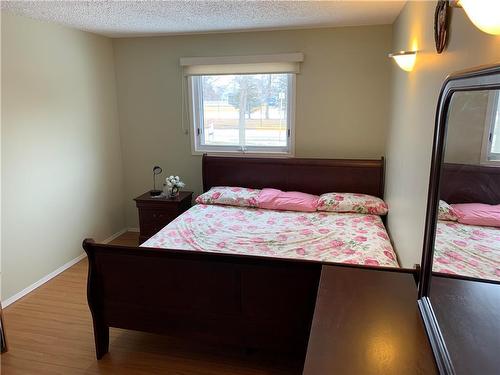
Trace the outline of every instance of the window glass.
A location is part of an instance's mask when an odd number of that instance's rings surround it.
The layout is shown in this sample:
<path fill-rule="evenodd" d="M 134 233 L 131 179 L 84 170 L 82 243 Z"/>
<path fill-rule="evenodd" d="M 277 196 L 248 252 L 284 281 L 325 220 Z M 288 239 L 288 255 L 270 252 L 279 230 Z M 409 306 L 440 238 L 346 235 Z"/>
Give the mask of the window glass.
<path fill-rule="evenodd" d="M 196 139 L 196 151 L 249 151 L 290 152 L 290 141 L 291 125 L 289 120 L 291 81 L 295 77 L 291 74 L 239 74 L 237 75 L 208 75 L 191 77 L 193 115 Z"/>

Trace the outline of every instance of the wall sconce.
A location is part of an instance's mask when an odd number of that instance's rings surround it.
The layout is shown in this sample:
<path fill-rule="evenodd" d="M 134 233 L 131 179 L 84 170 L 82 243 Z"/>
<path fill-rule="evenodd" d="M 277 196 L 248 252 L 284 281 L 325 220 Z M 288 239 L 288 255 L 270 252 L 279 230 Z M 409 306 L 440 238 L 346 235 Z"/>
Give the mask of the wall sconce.
<path fill-rule="evenodd" d="M 473 24 L 483 32 L 493 35 L 500 35 L 500 1 L 496 0 L 449 0 L 450 7 L 463 8 L 466 14 Z"/>
<path fill-rule="evenodd" d="M 399 52 L 391 53 L 387 56 L 390 58 L 393 58 L 401 69 L 408 72 L 412 71 L 415 64 L 417 51 L 401 51 Z"/>

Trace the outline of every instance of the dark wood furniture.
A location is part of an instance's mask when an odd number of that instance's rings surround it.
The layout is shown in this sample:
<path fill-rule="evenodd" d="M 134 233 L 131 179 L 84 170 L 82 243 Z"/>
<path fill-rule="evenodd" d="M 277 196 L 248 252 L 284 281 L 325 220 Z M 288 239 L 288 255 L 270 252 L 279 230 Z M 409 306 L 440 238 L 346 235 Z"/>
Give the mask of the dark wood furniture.
<path fill-rule="evenodd" d="M 367 270 L 360 268 L 350 268 L 331 266 L 323 266 L 314 316 L 312 324 L 303 375 L 340 374 L 346 375 L 371 374 L 424 374 L 428 375 L 438 373 L 416 302 L 417 290 L 411 273 Z"/>
<path fill-rule="evenodd" d="M 351 159 L 314 159 L 292 158 L 270 158 L 222 157 L 208 156 L 204 155 L 202 162 L 203 188 L 205 192 L 215 186 L 238 186 L 261 189 L 266 188 L 274 188 L 289 191 L 298 191 L 318 195 L 330 192 L 347 192 L 368 194 L 383 198 L 384 188 L 384 158 L 377 160 Z"/>
<path fill-rule="evenodd" d="M 87 240 L 83 244 L 89 260 L 88 300 L 93 319 L 97 358 L 101 358 L 108 351 L 109 327 L 123 328 L 171 335 L 245 348 L 269 349 L 277 352 L 290 353 L 303 356 L 305 352 L 321 269 L 321 263 L 231 255 L 205 252 L 128 247 L 97 244 Z"/>
<path fill-rule="evenodd" d="M 0 302 L 0 353 L 4 353 L 8 351 L 6 336 L 5 331 L 5 327 L 3 319 L 3 312 L 2 307 Z"/>
<path fill-rule="evenodd" d="M 500 168 L 491 166 L 444 163 L 440 181 L 440 198 L 450 204 L 455 203 L 474 203 L 497 204 L 500 202 Z"/>
<path fill-rule="evenodd" d="M 498 356 L 498 346 L 479 345 L 483 351 L 482 355 L 474 356 L 475 350 L 470 350 L 481 341 L 481 335 L 489 324 L 490 329 L 498 331 L 498 322 L 490 321 L 479 322 L 468 320 L 471 325 L 467 330 L 461 329 L 450 335 L 444 336 L 453 329 L 453 324 L 448 319 L 449 312 L 436 314 L 434 306 L 438 300 L 460 310 L 452 312 L 455 316 L 460 315 L 463 321 L 470 312 L 464 302 L 466 298 L 472 301 L 471 294 L 467 297 L 463 294 L 449 294 L 434 301 L 434 280 L 439 278 L 448 279 L 448 285 L 460 282 L 462 286 L 479 282 L 463 276 L 446 276 L 442 274 L 437 275 L 432 272 L 439 199 L 447 199 L 451 202 L 468 201 L 477 199 L 486 203 L 499 194 L 496 189 L 497 177 L 492 177 L 491 171 L 486 167 L 470 168 L 469 174 L 457 174 L 457 170 L 464 167 L 444 164 L 444 155 L 450 105 L 454 94 L 466 91 L 500 90 L 500 64 L 467 70 L 450 75 L 444 82 L 439 97 L 437 107 L 428 194 L 423 253 L 421 262 L 422 270 L 419 284 L 418 299 L 419 307 L 440 373 L 453 375 L 459 373 L 469 373 L 460 367 L 463 363 L 462 358 L 456 361 L 459 356 L 466 356 L 469 363 L 466 368 L 479 369 L 488 365 L 481 362 Z M 477 295 L 478 300 L 484 301 L 470 309 L 481 309 L 485 299 Z M 452 357 L 448 347 L 461 347 Z M 464 183 L 471 183 L 474 190 L 457 186 Z M 481 281 L 485 285 L 484 290 L 494 283 Z M 480 314 L 482 319 L 489 319 L 486 315 Z M 456 301 L 452 303 L 452 299 L 461 299 L 462 302 Z M 467 287 L 469 291 L 475 290 L 475 287 Z M 479 184 L 487 184 L 478 190 Z M 439 291 L 440 280 L 436 284 Z M 479 331 L 475 331 L 475 326 L 479 327 Z M 492 307 L 498 309 L 499 304 Z M 448 180 L 442 181 L 442 176 Z M 497 293 L 497 287 L 492 289 Z M 458 339 L 457 334 L 463 335 Z M 488 299 L 491 302 L 497 299 Z"/>
<path fill-rule="evenodd" d="M 162 333 L 248 348 L 265 349 L 291 353 L 304 358 L 316 297 L 322 263 L 318 262 L 182 250 L 139 248 L 98 244 L 86 239 L 83 244 L 89 260 L 88 301 L 93 319 L 97 358 L 101 358 L 109 349 L 109 327 L 114 327 Z M 217 185 L 255 187 L 268 186 L 317 194 L 328 191 L 345 191 L 371 194 L 381 197 L 383 193 L 383 160 L 259 159 L 210 157 L 203 156 L 203 181 L 205 190 Z"/>
<path fill-rule="evenodd" d="M 432 306 L 438 322 L 441 333 L 446 339 L 446 346 L 457 374 L 498 374 L 500 367 L 500 285 L 475 281 L 461 280 L 439 276 L 433 276 L 432 280 L 431 293 Z"/>
<path fill-rule="evenodd" d="M 191 207 L 193 192 L 185 191 L 181 191 L 177 197 L 172 199 L 168 198 L 151 196 L 149 191 L 134 199 L 138 210 L 139 216 L 140 234 L 139 241 L 141 244 L 159 231 L 178 216 L 187 210 Z"/>

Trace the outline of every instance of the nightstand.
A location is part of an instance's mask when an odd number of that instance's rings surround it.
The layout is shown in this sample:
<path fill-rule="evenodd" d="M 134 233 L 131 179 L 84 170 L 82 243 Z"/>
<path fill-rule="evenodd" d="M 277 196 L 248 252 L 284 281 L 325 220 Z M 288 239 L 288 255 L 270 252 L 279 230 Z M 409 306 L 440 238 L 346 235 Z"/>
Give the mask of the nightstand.
<path fill-rule="evenodd" d="M 152 197 L 149 192 L 146 193 L 134 199 L 139 213 L 140 235 L 139 241 L 141 244 L 159 231 L 178 216 L 190 208 L 191 206 L 193 192 L 185 191 L 181 191 L 177 197 L 172 199 L 161 197 Z"/>

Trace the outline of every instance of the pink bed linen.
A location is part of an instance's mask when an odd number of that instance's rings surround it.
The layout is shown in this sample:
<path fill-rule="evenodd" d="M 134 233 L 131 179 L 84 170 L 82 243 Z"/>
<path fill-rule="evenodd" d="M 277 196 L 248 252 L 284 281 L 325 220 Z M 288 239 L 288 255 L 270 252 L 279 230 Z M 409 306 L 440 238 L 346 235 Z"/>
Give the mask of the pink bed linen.
<path fill-rule="evenodd" d="M 433 267 L 433 271 L 492 280 L 500 280 L 500 228 L 478 226 L 462 224 L 450 221 L 438 221 L 437 228 Z"/>
<path fill-rule="evenodd" d="M 263 188 L 259 195 L 257 207 L 265 209 L 310 212 L 315 212 L 319 197 L 319 196 L 294 191 L 286 192 L 277 189 Z"/>
<path fill-rule="evenodd" d="M 453 204 L 452 206 L 458 217 L 458 221 L 463 224 L 496 227 L 500 227 L 500 205 L 493 205 L 478 203 L 466 203 L 464 204 Z"/>
<path fill-rule="evenodd" d="M 380 217 L 375 215 L 348 213 L 278 211 L 261 209 L 197 204 L 140 246 L 149 247 L 190 250 L 252 255 L 370 265 L 394 267 L 399 267 L 396 256 Z"/>

